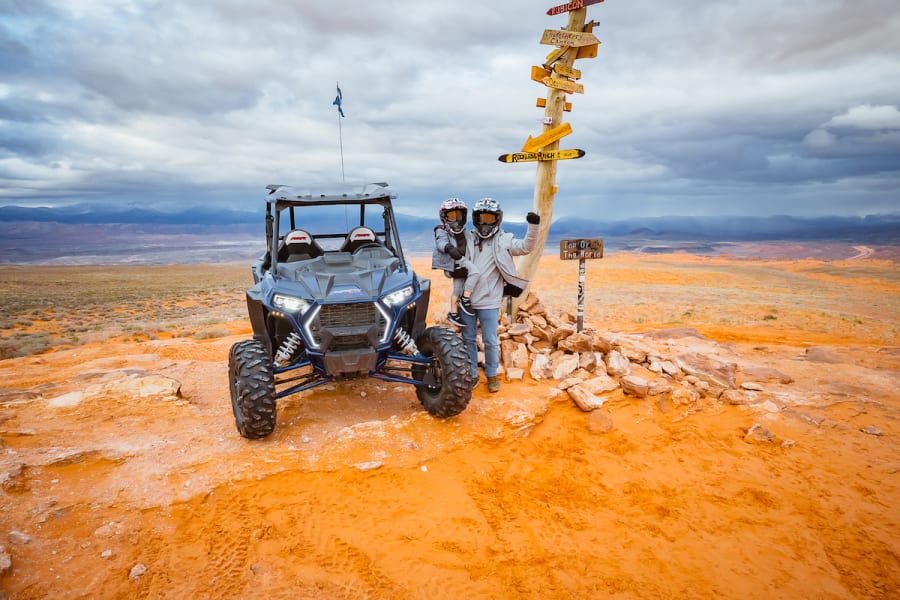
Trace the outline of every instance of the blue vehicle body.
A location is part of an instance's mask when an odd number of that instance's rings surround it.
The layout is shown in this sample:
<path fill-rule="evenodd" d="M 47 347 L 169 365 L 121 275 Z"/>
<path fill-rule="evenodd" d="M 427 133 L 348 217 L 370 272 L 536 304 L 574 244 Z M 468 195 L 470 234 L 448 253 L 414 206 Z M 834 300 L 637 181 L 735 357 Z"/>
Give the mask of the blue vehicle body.
<path fill-rule="evenodd" d="M 396 196 L 386 184 L 371 184 L 358 193 L 322 194 L 297 194 L 287 186 L 269 186 L 266 215 L 267 249 L 251 268 L 255 284 L 246 293 L 254 339 L 263 344 L 272 360 L 272 369 L 279 398 L 341 378 L 371 377 L 421 386 L 432 384 L 424 368 L 433 360 L 418 353 L 414 342 L 426 329 L 425 319 L 430 297 L 430 280 L 417 277 L 403 255 L 391 203 Z M 340 206 L 346 221 L 342 225 L 320 209 Z"/>

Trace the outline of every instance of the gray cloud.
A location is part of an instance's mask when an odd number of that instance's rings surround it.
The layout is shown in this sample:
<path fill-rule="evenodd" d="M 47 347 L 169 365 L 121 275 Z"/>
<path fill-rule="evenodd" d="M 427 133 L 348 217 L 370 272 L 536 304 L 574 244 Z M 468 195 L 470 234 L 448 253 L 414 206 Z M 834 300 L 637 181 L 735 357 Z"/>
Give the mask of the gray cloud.
<path fill-rule="evenodd" d="M 541 132 L 535 99 L 547 91 L 527 76 L 552 48 L 538 44 L 543 29 L 563 27 L 566 18 L 545 16 L 549 3 L 500 0 L 491 3 L 339 2 L 203 0 L 196 2 L 66 0 L 0 4 L 0 203 L 46 204 L 86 200 L 181 205 L 190 202 L 228 202 L 243 206 L 261 197 L 267 182 L 321 185 L 341 179 L 341 142 L 348 181 L 389 180 L 400 193 L 404 210 L 430 216 L 442 197 L 497 197 L 512 218 L 531 208 L 534 164 L 504 165 L 495 159 Z M 556 216 L 594 214 L 611 218 L 659 214 L 859 214 L 897 211 L 900 182 L 900 14 L 893 0 L 870 0 L 785 3 L 774 0 L 674 3 L 645 0 L 608 0 L 587 10 L 602 41 L 597 59 L 577 61 L 587 93 L 571 95 L 574 111 L 565 115 L 575 131 L 562 144 L 587 150 L 585 158 L 559 163 Z M 332 103 L 337 80 L 343 89 L 345 118 L 340 123 Z"/>

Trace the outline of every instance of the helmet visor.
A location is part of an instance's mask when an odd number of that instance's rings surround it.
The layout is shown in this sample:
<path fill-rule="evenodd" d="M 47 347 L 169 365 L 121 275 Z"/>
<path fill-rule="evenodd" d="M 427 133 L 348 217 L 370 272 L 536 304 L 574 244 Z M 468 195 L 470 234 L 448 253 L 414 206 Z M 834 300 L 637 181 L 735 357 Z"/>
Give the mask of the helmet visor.
<path fill-rule="evenodd" d="M 452 209 L 444 212 L 445 220 L 449 222 L 465 222 L 465 217 L 464 213 L 462 209 Z"/>
<path fill-rule="evenodd" d="M 484 224 L 490 225 L 495 224 L 499 221 L 499 215 L 495 213 L 487 212 L 481 212 L 478 216 L 479 223 Z"/>

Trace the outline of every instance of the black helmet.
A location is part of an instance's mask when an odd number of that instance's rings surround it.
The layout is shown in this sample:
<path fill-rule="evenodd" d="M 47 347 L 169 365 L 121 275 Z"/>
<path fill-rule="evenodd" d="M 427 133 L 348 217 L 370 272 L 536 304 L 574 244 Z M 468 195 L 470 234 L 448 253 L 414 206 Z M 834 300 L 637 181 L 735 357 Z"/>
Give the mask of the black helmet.
<path fill-rule="evenodd" d="M 482 198 L 476 202 L 473 208 L 473 223 L 476 233 L 480 238 L 485 239 L 492 237 L 499 229 L 502 219 L 503 212 L 500 208 L 499 202 L 491 198 Z"/>
<path fill-rule="evenodd" d="M 467 208 L 464 202 L 458 198 L 449 198 L 441 203 L 439 214 L 440 219 L 443 225 L 453 234 L 460 234 L 465 228 L 467 217 Z"/>

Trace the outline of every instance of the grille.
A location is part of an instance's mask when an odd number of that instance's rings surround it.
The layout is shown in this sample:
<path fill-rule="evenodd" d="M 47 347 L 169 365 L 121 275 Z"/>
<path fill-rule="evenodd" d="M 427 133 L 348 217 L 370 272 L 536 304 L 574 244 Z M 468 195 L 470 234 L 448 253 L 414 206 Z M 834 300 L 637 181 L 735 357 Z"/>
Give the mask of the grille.
<path fill-rule="evenodd" d="M 371 347 L 367 335 L 372 325 L 376 326 L 376 337 L 380 338 L 384 333 L 387 323 L 385 318 L 372 302 L 322 305 L 310 329 L 317 344 L 321 344 L 323 331 L 330 333 L 333 338 L 329 350 L 343 350 L 365 348 Z"/>

